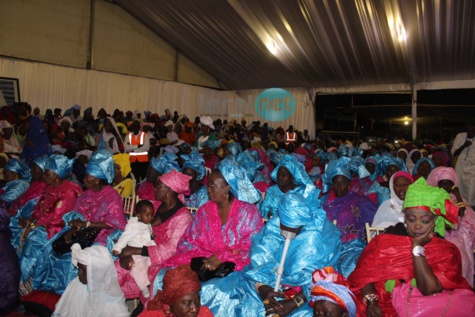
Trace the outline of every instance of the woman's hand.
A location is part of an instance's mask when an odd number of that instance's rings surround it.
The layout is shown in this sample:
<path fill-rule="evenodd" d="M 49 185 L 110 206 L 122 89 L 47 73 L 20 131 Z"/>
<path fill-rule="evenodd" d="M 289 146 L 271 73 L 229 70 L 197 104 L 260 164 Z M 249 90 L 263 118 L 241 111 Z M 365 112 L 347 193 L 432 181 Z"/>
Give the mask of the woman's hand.
<path fill-rule="evenodd" d="M 369 317 L 381 317 L 382 315 L 382 311 L 377 302 L 375 301 L 369 303 L 366 309 L 366 316 Z"/>
<path fill-rule="evenodd" d="M 264 305 L 266 313 L 266 316 L 272 314 L 276 314 L 280 310 L 284 310 L 284 306 L 281 303 L 281 301 L 277 301 L 276 298 L 283 298 L 286 296 L 285 295 L 279 292 L 275 292 L 273 288 L 267 285 L 261 285 L 257 290 L 260 296 L 263 300 Z"/>
<path fill-rule="evenodd" d="M 413 238 L 412 243 L 412 248 L 414 248 L 416 246 L 420 246 L 422 247 L 429 243 L 434 236 L 434 228 L 432 228 L 425 233 L 424 232 L 421 236 L 415 237 Z"/>
<path fill-rule="evenodd" d="M 130 270 L 132 267 L 134 263 L 134 261 L 131 255 L 124 255 L 123 252 L 122 252 L 119 258 L 120 266 L 125 269 L 128 270 Z"/>
<path fill-rule="evenodd" d="M 298 308 L 296 302 L 292 299 L 288 300 L 285 300 L 277 301 L 280 306 L 280 308 L 269 309 L 269 312 L 266 308 L 266 316 L 273 314 L 277 314 L 281 317 L 285 317 L 291 314 L 294 310 Z"/>
<path fill-rule="evenodd" d="M 203 266 L 202 264 L 201 270 L 208 270 L 213 271 L 217 269 L 222 263 L 220 259 L 215 255 L 213 255 L 207 259 L 203 261 Z"/>
<path fill-rule="evenodd" d="M 75 227 L 79 229 L 80 228 L 82 228 L 86 226 L 86 222 L 78 219 L 77 220 L 73 220 L 69 222 L 69 226 L 72 228 Z"/>

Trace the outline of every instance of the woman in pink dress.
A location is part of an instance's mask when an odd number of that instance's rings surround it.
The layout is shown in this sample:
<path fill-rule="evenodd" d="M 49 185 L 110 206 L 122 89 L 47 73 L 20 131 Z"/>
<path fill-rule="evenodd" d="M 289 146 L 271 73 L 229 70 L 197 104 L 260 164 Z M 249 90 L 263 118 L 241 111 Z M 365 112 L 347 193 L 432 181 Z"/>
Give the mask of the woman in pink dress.
<path fill-rule="evenodd" d="M 205 257 L 204 268 L 211 271 L 216 269 L 221 263 L 232 262 L 236 264 L 235 270 L 242 270 L 249 262 L 249 253 L 252 238 L 264 225 L 258 209 L 254 204 L 260 199 L 260 194 L 249 180 L 241 166 L 236 161 L 225 159 L 220 164 L 218 169 L 213 170 L 209 177 L 208 190 L 210 201 L 199 208 L 190 227 L 187 229 L 178 246 L 176 255 L 164 263 L 164 267 L 175 267 L 182 264 L 190 264 L 192 258 Z"/>
<path fill-rule="evenodd" d="M 191 177 L 183 174 L 173 169 L 171 171 L 159 177 L 155 192 L 155 197 L 159 204 L 153 220 L 151 222 L 154 236 L 155 246 L 139 248 L 127 246 L 122 251 L 120 255 L 120 260 L 116 261 L 116 267 L 120 286 L 126 298 L 135 298 L 140 297 L 145 303 L 148 299 L 143 297 L 142 293 L 130 274 L 130 270 L 133 262 L 132 255 L 150 256 L 151 265 L 148 270 L 149 281 L 152 281 L 162 267 L 163 262 L 173 256 L 176 252 L 178 242 L 188 226 L 192 223 L 192 218 L 191 214 L 184 204 L 184 195 L 189 193 L 189 181 Z"/>

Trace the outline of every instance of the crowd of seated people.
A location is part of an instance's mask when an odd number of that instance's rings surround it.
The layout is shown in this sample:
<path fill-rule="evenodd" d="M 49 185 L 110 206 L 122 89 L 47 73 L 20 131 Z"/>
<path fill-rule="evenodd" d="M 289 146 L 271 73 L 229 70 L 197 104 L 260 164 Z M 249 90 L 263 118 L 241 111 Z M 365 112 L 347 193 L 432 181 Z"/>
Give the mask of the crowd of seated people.
<path fill-rule="evenodd" d="M 443 143 L 367 138 L 359 140 L 333 139 L 320 133 L 311 141 L 307 130 L 286 129 L 256 122 L 216 120 L 206 116 L 191 118 L 166 109 L 163 113 L 115 110 L 112 116 L 100 108 L 95 119 L 91 107 L 82 111 L 78 104 L 63 113 L 61 109 L 33 112 L 28 103 L 0 110 L 0 167 L 2 172 L 0 195 L 0 276 L 4 282 L 0 286 L 0 316 L 25 306 L 28 299 L 40 293 L 55 299 L 51 309 L 51 316 L 284 316 L 475 316 L 474 271 L 475 213 L 459 188 L 461 182 L 454 168 L 457 150 Z M 367 226 L 381 228 L 385 231 L 377 236 L 368 236 Z M 125 301 L 137 299 L 140 303 L 128 312 Z M 123 202 L 130 198 L 137 205 L 125 212 Z"/>

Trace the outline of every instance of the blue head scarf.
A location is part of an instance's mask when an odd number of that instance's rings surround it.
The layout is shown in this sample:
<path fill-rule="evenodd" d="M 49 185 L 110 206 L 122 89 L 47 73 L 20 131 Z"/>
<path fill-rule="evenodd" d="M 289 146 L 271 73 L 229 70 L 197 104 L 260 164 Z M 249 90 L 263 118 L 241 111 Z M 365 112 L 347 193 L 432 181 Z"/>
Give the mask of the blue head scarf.
<path fill-rule="evenodd" d="M 205 170 L 204 165 L 205 163 L 203 157 L 196 151 L 192 151 L 189 155 L 185 154 L 181 155 L 181 157 L 185 162 L 183 165 L 182 171 L 186 168 L 190 168 L 196 171 L 198 175 L 197 179 L 198 181 L 203 179 L 205 175 Z"/>
<path fill-rule="evenodd" d="M 311 211 L 311 209 L 307 203 L 306 198 L 299 194 L 293 191 L 288 191 L 282 198 L 279 203 L 278 210 L 278 214 L 280 219 L 280 223 L 288 227 L 293 228 L 298 228 L 307 224 L 314 218 L 314 214 Z"/>
<path fill-rule="evenodd" d="M 210 148 L 213 152 L 217 151 L 215 150 L 221 146 L 221 140 L 208 140 L 201 144 L 202 149 L 205 146 L 211 147 Z"/>
<path fill-rule="evenodd" d="M 278 152 L 274 150 L 273 151 L 268 153 L 268 155 L 270 159 L 274 164 L 278 165 L 285 154 L 281 153 L 282 152 Z"/>
<path fill-rule="evenodd" d="M 236 142 L 231 142 L 226 145 L 227 147 L 231 153 L 231 154 L 235 156 L 242 152 L 242 149 L 240 144 Z"/>
<path fill-rule="evenodd" d="M 115 176 L 114 169 L 114 163 L 112 155 L 108 151 L 104 149 L 98 149 L 93 155 L 87 166 L 86 170 L 86 174 L 90 175 L 103 180 L 106 180 L 109 184 L 112 183 Z"/>
<path fill-rule="evenodd" d="M 218 168 L 227 182 L 231 187 L 230 191 L 238 200 L 253 204 L 260 200 L 261 196 L 259 192 L 253 185 L 247 176 L 244 169 L 236 160 L 232 159 L 225 159 L 220 163 Z"/>
<path fill-rule="evenodd" d="M 177 170 L 175 171 L 180 171 L 180 167 L 176 161 L 177 157 L 174 153 L 166 152 L 157 158 L 153 158 L 150 163 L 150 164 L 155 170 L 161 174 L 164 174 L 169 172 L 173 169 Z"/>
<path fill-rule="evenodd" d="M 304 165 L 297 161 L 297 160 L 294 156 L 286 154 L 282 158 L 279 163 L 276 167 L 271 174 L 271 177 L 274 182 L 277 182 L 277 177 L 278 171 L 280 167 L 285 167 L 293 175 L 294 179 L 293 183 L 299 186 L 304 186 L 313 185 L 313 184 L 308 175 L 306 171 Z"/>
<path fill-rule="evenodd" d="M 45 167 L 47 162 L 49 158 L 50 157 L 46 154 L 36 158 L 33 162 L 37 164 L 43 171 L 43 172 L 45 171 Z"/>
<path fill-rule="evenodd" d="M 379 162 L 379 169 L 382 176 L 386 174 L 387 168 L 392 165 L 396 165 L 399 169 L 401 171 L 408 171 L 406 166 L 404 162 L 401 158 L 397 157 L 393 157 L 392 155 L 388 154 L 383 154 Z"/>
<path fill-rule="evenodd" d="M 236 158 L 236 161 L 241 165 L 245 172 L 251 182 L 254 181 L 255 175 L 257 171 L 261 170 L 264 166 L 264 164 L 259 161 L 260 160 L 255 161 L 253 155 L 250 153 L 252 152 L 256 153 L 258 156 L 258 153 L 254 151 L 246 151 L 238 154 Z"/>
<path fill-rule="evenodd" d="M 356 174 L 358 175 L 360 179 L 370 176 L 370 174 L 366 168 L 364 159 L 358 156 L 354 156 L 353 158 L 352 156 L 348 164 L 348 168 L 354 175 Z"/>
<path fill-rule="evenodd" d="M 342 157 L 337 160 L 333 160 L 328 163 L 325 169 L 325 173 L 322 175 L 323 191 L 324 193 L 328 192 L 331 188 L 332 184 L 332 179 L 336 176 L 340 175 L 345 176 L 350 181 L 352 177 L 348 166 L 350 159 L 346 157 Z"/>
<path fill-rule="evenodd" d="M 370 163 L 375 165 L 375 171 L 374 173 L 370 175 L 371 180 L 374 182 L 376 178 L 380 173 L 380 166 L 378 163 L 380 159 L 378 156 L 371 156 L 367 158 L 366 158 L 364 162 L 364 163 L 366 167 L 366 164 Z"/>
<path fill-rule="evenodd" d="M 57 174 L 59 178 L 64 179 L 71 173 L 75 159 L 68 159 L 66 156 L 62 155 L 55 154 L 51 155 L 46 163 L 46 165 L 45 169 L 51 170 Z"/>
<path fill-rule="evenodd" d="M 15 158 L 11 158 L 6 164 L 4 168 L 5 169 L 14 172 L 19 175 L 21 179 L 29 181 L 31 180 L 31 172 L 30 168 L 26 163 L 19 159 Z"/>
<path fill-rule="evenodd" d="M 422 162 L 428 162 L 430 164 L 431 170 L 432 171 L 435 167 L 435 166 L 432 160 L 428 158 L 424 157 L 423 157 L 419 159 L 414 166 L 413 170 L 412 175 L 416 175 L 419 167 Z"/>

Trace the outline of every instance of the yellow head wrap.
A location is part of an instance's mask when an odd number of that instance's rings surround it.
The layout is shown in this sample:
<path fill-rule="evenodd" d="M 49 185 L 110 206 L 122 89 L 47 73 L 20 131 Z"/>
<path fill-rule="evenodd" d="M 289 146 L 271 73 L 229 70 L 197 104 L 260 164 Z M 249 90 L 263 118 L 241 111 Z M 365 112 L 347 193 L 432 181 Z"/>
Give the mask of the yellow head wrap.
<path fill-rule="evenodd" d="M 119 165 L 121 170 L 121 174 L 124 179 L 131 171 L 130 158 L 129 154 L 124 153 L 114 154 L 113 157 L 114 163 Z"/>

